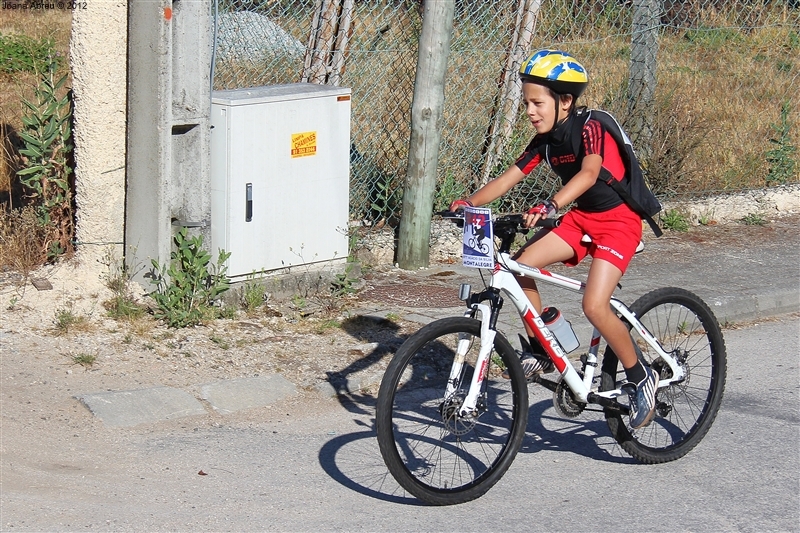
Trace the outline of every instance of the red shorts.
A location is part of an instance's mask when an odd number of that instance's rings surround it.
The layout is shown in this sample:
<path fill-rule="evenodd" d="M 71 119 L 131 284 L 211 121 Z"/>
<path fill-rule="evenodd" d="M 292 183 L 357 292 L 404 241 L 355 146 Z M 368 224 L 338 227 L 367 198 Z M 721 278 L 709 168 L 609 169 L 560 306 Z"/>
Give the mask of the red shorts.
<path fill-rule="evenodd" d="M 561 224 L 552 231 L 572 247 L 576 254 L 564 263 L 570 266 L 575 266 L 588 255 L 610 262 L 624 273 L 642 237 L 642 221 L 639 215 L 634 212 L 624 203 L 612 209 L 602 212 L 586 212 L 573 208 L 562 217 Z M 584 235 L 589 235 L 593 241 L 588 243 L 580 241 Z"/>

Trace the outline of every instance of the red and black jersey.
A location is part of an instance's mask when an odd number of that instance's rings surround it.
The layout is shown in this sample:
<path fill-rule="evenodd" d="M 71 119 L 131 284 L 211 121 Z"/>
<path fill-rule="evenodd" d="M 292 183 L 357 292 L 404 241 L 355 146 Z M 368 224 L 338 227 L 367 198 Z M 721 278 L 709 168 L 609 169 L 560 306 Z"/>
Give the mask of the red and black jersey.
<path fill-rule="evenodd" d="M 574 112 L 566 121 L 559 125 L 557 132 L 543 135 L 536 135 L 515 163 L 527 175 L 544 160 L 547 160 L 552 169 L 561 179 L 563 186 L 580 171 L 583 157 L 592 154 L 600 155 L 603 160 L 599 180 L 576 200 L 577 208 L 587 212 L 600 212 L 609 210 L 624 203 L 621 197 L 605 183 L 611 178 L 620 181 L 626 178 L 626 168 L 618 144 L 600 121 L 591 118 L 586 121 L 576 120 Z M 572 139 L 578 138 L 573 128 L 582 128 L 579 146 L 573 146 Z"/>

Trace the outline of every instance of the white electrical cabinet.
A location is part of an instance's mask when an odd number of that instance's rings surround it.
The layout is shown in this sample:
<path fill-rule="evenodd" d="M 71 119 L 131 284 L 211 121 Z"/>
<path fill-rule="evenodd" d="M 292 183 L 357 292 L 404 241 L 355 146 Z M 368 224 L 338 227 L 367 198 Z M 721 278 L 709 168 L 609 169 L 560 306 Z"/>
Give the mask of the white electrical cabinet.
<path fill-rule="evenodd" d="M 232 253 L 228 262 L 228 275 L 234 277 L 314 263 L 345 260 L 348 254 L 348 236 L 350 124 L 350 89 L 312 84 L 292 84 L 214 92 L 212 96 L 211 133 L 211 248 L 214 258 L 219 248 Z"/>

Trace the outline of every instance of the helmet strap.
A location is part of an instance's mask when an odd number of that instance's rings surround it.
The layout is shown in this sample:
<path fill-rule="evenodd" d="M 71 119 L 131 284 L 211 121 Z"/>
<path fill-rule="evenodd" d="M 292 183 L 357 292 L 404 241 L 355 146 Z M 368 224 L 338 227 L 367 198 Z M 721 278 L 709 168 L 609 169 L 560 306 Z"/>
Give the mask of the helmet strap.
<path fill-rule="evenodd" d="M 560 111 L 560 106 L 562 95 L 553 92 L 552 94 L 555 96 L 555 118 L 553 127 L 550 133 L 555 134 L 563 123 L 567 121 L 567 120 L 574 110 L 575 108 L 574 104 L 575 100 L 575 96 L 572 96 L 572 103 L 570 109 L 567 114 L 563 119 L 559 119 Z"/>

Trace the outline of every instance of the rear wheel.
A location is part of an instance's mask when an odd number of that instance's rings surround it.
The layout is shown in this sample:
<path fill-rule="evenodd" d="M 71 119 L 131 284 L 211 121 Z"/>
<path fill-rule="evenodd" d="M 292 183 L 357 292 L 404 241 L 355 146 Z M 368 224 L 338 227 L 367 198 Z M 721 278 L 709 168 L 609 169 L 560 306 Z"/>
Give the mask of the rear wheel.
<path fill-rule="evenodd" d="M 474 319 L 457 317 L 439 320 L 422 328 L 402 345 L 387 368 L 380 387 L 376 411 L 377 440 L 386 465 L 398 483 L 410 493 L 426 502 L 438 505 L 456 504 L 472 500 L 484 494 L 500 479 L 512 462 L 520 446 L 526 428 L 528 405 L 527 386 L 517 354 L 505 338 L 497 334 L 475 413 L 463 416 L 458 414 L 468 392 L 480 346 L 481 323 Z M 460 374 L 453 379 L 454 391 L 445 394 L 458 345 L 466 355 Z M 502 367 L 508 367 L 511 380 L 501 378 Z"/>
<path fill-rule="evenodd" d="M 624 450 L 639 461 L 652 464 L 675 460 L 683 456 L 696 446 L 709 430 L 720 407 L 726 379 L 726 350 L 720 326 L 709 307 L 695 294 L 679 288 L 662 288 L 644 295 L 630 307 L 645 328 L 658 339 L 665 351 L 677 359 L 685 371 L 685 379 L 658 390 L 656 396 L 656 410 L 654 419 L 648 426 L 635 430 L 628 425 L 628 418 L 612 410 L 606 410 L 607 423 L 614 437 Z M 601 390 L 614 390 L 625 380 L 624 370 L 610 346 L 605 352 L 601 377 Z M 644 363 L 657 372 L 662 380 L 672 378 L 671 369 L 646 342 L 634 335 L 633 339 Z"/>

